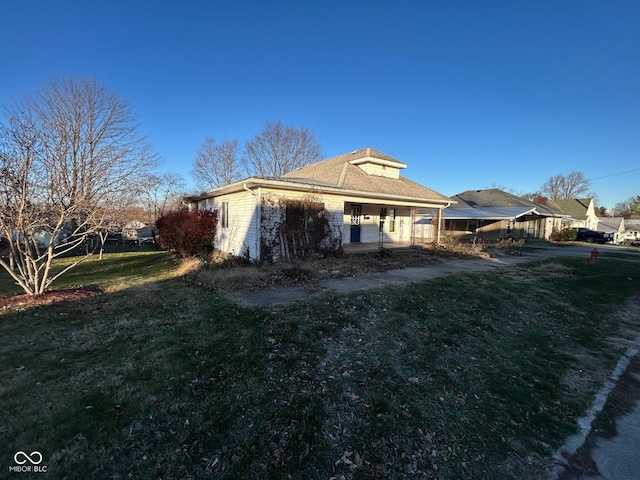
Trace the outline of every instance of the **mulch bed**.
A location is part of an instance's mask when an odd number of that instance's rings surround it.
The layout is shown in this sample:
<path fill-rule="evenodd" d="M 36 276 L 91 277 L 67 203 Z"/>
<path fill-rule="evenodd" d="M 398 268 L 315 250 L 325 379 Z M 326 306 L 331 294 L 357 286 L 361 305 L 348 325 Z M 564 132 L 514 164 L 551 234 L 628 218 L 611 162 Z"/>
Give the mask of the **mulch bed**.
<path fill-rule="evenodd" d="M 5 308 L 20 305 L 38 305 L 80 300 L 102 294 L 102 290 L 96 287 L 87 287 L 83 288 L 73 288 L 49 291 L 40 295 L 32 295 L 22 294 L 7 298 L 0 299 L 0 308 Z"/>

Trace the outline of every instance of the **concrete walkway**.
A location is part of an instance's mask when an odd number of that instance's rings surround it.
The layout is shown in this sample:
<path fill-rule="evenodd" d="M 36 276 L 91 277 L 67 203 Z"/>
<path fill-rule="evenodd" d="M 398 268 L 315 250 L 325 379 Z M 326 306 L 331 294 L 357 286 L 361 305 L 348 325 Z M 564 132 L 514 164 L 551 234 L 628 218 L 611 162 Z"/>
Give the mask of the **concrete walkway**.
<path fill-rule="evenodd" d="M 440 276 L 474 272 L 482 272 L 510 266 L 515 264 L 553 256 L 580 256 L 588 260 L 589 254 L 593 247 L 585 246 L 571 246 L 569 247 L 555 247 L 539 248 L 526 252 L 521 255 L 504 255 L 497 258 L 462 260 L 451 260 L 443 259 L 437 263 L 424 266 L 399 269 L 372 273 L 366 276 L 330 278 L 318 281 L 323 292 L 348 293 L 361 290 L 389 285 L 412 283 L 432 279 Z M 239 303 L 247 306 L 268 307 L 274 305 L 307 299 L 312 295 L 301 287 L 282 287 L 250 292 L 239 292 L 234 296 Z"/>
<path fill-rule="evenodd" d="M 352 277 L 340 277 L 323 279 L 318 282 L 323 291 L 319 294 L 330 292 L 346 293 L 389 285 L 412 283 L 452 274 L 486 271 L 533 259 L 524 255 L 498 259 L 476 260 L 446 260 L 426 266 L 405 268 L 372 273 L 366 276 Z M 237 302 L 248 306 L 267 307 L 278 304 L 304 300 L 315 294 L 311 294 L 300 286 L 274 288 L 249 292 L 240 292 L 235 295 Z"/>

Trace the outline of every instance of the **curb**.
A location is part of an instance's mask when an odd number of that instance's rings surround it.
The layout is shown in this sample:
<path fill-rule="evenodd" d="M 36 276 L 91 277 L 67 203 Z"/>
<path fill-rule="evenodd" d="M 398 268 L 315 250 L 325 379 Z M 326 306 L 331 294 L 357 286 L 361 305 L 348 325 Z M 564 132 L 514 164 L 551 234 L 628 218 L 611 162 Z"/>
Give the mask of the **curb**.
<path fill-rule="evenodd" d="M 614 370 L 597 393 L 591 406 L 582 417 L 578 418 L 577 423 L 579 428 L 579 432 L 568 438 L 562 446 L 553 454 L 552 459 L 557 463 L 552 470 L 548 480 L 558 480 L 565 470 L 569 463 L 570 458 L 581 448 L 592 429 L 592 424 L 596 417 L 604 407 L 612 390 L 614 389 L 622 375 L 628 367 L 633 357 L 640 353 L 640 348 L 636 347 L 629 347 L 626 351 L 620 358 Z M 640 334 L 635 339 L 636 344 L 640 344 Z"/>

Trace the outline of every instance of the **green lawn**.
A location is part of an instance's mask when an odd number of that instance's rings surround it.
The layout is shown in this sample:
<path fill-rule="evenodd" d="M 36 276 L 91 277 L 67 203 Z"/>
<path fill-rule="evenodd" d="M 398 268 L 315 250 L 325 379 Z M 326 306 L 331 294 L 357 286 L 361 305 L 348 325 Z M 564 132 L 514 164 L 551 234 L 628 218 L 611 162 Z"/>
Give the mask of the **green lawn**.
<path fill-rule="evenodd" d="M 105 290 L 118 289 L 130 284 L 134 285 L 158 280 L 158 276 L 170 276 L 173 268 L 176 264 L 171 255 L 164 252 L 148 251 L 149 252 L 106 254 L 103 261 L 96 255 L 92 255 L 57 280 L 52 285 L 51 289 L 61 289 L 82 286 L 98 285 Z M 4 269 L 0 268 L 0 299 L 25 292 L 17 286 Z M 55 259 L 52 269 L 53 275 L 73 262 L 74 257 Z"/>
<path fill-rule="evenodd" d="M 624 314 L 633 296 L 640 295 L 639 261 L 608 255 L 592 265 L 582 259 L 554 259 L 487 273 L 444 277 L 415 285 L 372 290 L 348 295 L 330 295 L 271 309 L 243 308 L 226 301 L 220 292 L 191 284 L 174 272 L 175 265 L 165 253 L 110 255 L 104 261 L 88 261 L 58 286 L 97 284 L 109 292 L 82 302 L 0 310 L 0 458 L 5 469 L 17 451 L 41 451 L 50 478 L 371 478 L 508 479 L 547 478 L 550 456 L 575 429 L 575 421 L 587 407 L 640 325 L 640 315 Z M 12 284 L 1 279 L 0 288 L 6 297 Z"/>

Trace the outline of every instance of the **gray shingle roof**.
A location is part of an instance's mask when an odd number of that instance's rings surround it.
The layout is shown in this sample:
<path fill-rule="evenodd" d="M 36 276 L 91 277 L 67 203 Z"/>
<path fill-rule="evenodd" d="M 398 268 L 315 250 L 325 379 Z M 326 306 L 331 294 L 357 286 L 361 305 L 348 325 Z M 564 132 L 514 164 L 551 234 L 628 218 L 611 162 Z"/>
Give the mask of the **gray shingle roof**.
<path fill-rule="evenodd" d="M 350 190 L 372 193 L 388 194 L 416 198 L 446 201 L 450 199 L 444 195 L 401 176 L 397 179 L 367 174 L 359 167 L 348 162 L 369 157 L 405 165 L 394 158 L 371 148 L 365 148 L 307 165 L 284 175 L 283 180 L 289 179 L 303 182 L 312 180 L 330 184 L 335 187 Z"/>
<path fill-rule="evenodd" d="M 496 188 L 491 189 L 473 190 L 468 190 L 451 197 L 458 202 L 456 209 L 465 208 L 500 209 L 535 209 L 539 214 L 553 216 L 560 216 L 561 212 L 549 206 L 539 204 Z"/>
<path fill-rule="evenodd" d="M 453 203 L 453 199 L 401 176 L 397 179 L 367 173 L 357 165 L 351 163 L 358 163 L 358 160 L 374 159 L 374 163 L 380 163 L 392 168 L 406 168 L 405 164 L 390 156 L 371 148 L 365 148 L 310 164 L 285 174 L 281 177 L 251 177 L 205 192 L 199 193 L 186 198 L 193 202 L 241 190 L 250 186 L 262 184 L 277 187 L 283 187 L 288 184 L 292 189 L 303 190 L 319 187 L 326 187 L 338 192 L 343 191 L 347 194 L 364 194 L 374 198 L 379 197 L 396 198 L 401 200 L 412 201 L 416 200 L 428 203 L 434 202 L 443 205 Z"/>
<path fill-rule="evenodd" d="M 600 218 L 597 226 L 597 231 L 602 231 L 608 233 L 614 233 L 620 231 L 624 221 L 624 218 L 620 217 L 604 217 Z"/>

